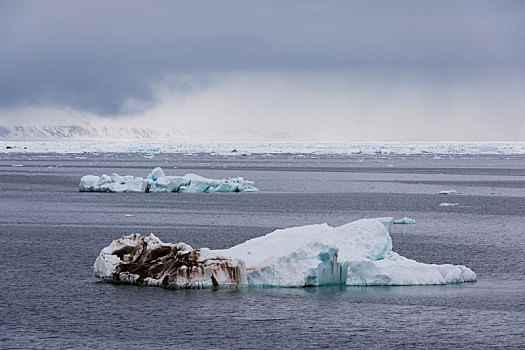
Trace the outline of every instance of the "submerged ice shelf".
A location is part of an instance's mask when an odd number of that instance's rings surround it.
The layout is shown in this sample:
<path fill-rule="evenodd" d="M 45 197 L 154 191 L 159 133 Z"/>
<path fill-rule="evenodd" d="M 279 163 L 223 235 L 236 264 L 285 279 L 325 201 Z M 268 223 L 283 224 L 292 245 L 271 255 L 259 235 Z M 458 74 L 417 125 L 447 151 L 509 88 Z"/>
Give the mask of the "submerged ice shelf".
<path fill-rule="evenodd" d="M 91 175 L 83 176 L 80 181 L 79 188 L 79 192 L 170 192 L 193 193 L 226 192 L 255 192 L 259 190 L 253 186 L 253 182 L 245 180 L 241 177 L 218 180 L 205 178 L 194 174 L 187 174 L 183 176 L 166 176 L 163 170 L 157 166 L 146 178 L 130 176 L 121 176 L 117 174 L 97 176 Z"/>
<path fill-rule="evenodd" d="M 252 239 L 231 248 L 222 250 L 194 249 L 185 243 L 171 244 L 162 242 L 152 234 L 147 237 L 135 234 L 117 239 L 101 251 L 94 264 L 94 274 L 105 282 L 145 285 L 153 285 L 174 288 L 253 287 L 297 287 L 331 285 L 369 286 L 374 285 L 422 285 L 443 284 L 476 281 L 476 274 L 466 266 L 445 264 L 424 264 L 404 257 L 392 251 L 392 241 L 389 233 L 393 218 L 362 219 L 335 228 L 321 224 L 276 230 L 264 236 Z"/>

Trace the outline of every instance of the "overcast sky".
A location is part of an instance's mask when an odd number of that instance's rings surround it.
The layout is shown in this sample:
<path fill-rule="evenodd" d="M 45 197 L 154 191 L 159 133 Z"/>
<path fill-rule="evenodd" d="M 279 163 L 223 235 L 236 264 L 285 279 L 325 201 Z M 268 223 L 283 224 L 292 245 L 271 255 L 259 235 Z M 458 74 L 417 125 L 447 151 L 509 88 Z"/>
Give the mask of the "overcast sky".
<path fill-rule="evenodd" d="M 296 139 L 327 140 L 525 140 L 525 1 L 179 1 L 4 1 L 0 1 L 0 125 L 39 124 L 115 125 L 159 128 L 227 129 L 244 128 L 287 131 Z"/>

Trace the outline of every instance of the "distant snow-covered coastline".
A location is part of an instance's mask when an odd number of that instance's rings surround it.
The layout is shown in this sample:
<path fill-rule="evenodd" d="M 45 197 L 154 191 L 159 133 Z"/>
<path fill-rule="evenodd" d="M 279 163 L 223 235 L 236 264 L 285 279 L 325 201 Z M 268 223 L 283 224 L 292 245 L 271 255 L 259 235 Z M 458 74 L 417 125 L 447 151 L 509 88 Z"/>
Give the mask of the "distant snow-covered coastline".
<path fill-rule="evenodd" d="M 525 142 L 230 142 L 180 142 L 158 141 L 0 141 L 0 153 L 57 153 L 61 154 L 80 153 L 141 153 L 145 154 L 168 153 L 200 153 L 226 155 L 265 154 L 337 154 L 344 155 L 363 154 L 404 155 L 419 155 L 432 154 L 436 155 L 455 154 L 510 155 L 525 154 Z"/>

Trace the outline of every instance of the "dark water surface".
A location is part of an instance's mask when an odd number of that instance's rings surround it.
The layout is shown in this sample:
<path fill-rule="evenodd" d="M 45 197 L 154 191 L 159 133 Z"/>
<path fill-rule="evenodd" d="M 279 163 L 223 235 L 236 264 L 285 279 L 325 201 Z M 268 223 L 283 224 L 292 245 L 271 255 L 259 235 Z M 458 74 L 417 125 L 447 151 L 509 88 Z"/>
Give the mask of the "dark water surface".
<path fill-rule="evenodd" d="M 267 347 L 290 348 L 348 347 L 355 348 L 524 348 L 525 336 L 525 156 L 449 156 L 438 159 L 431 156 L 353 156 L 251 155 L 247 156 L 173 155 L 143 156 L 139 154 L 15 155 L 0 154 L 0 348 L 260 348 Z M 225 248 L 279 228 L 325 222 L 336 226 L 362 217 L 405 216 L 416 219 L 416 225 L 396 225 L 392 234 L 394 251 L 422 262 L 464 264 L 476 271 L 479 282 L 444 286 L 394 287 L 344 287 L 234 290 L 167 290 L 151 287 L 117 286 L 98 282 L 92 275 L 92 265 L 100 250 L 121 235 L 153 232 L 165 242 L 186 242 L 194 247 Z M 132 194 L 78 193 L 80 176 L 116 172 L 122 175 L 146 176 L 154 166 L 162 166 L 169 176 L 191 172 L 214 178 L 242 176 L 255 182 L 261 193 L 219 194 Z M 455 196 L 438 195 L 439 190 L 458 190 Z M 460 203 L 454 207 L 438 207 L 441 202 Z"/>

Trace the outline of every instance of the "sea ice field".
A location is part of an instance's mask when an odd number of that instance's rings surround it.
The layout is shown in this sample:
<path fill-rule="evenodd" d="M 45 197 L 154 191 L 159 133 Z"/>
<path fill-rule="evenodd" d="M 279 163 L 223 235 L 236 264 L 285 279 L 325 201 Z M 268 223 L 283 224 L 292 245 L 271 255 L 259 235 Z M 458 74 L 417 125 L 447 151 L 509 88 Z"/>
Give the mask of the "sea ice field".
<path fill-rule="evenodd" d="M 255 348 L 264 347 L 295 348 L 521 348 L 525 340 L 525 155 L 488 151 L 492 154 L 447 153 L 387 154 L 366 151 L 354 154 L 303 152 L 293 153 L 249 152 L 230 144 L 221 152 L 101 152 L 96 153 L 43 151 L 31 152 L 32 144 L 25 142 L 26 151 L 0 151 L 0 236 L 2 276 L 0 295 L 0 348 L 182 348 Z M 422 263 L 465 265 L 477 274 L 477 282 L 422 286 L 368 286 L 334 285 L 326 287 L 181 290 L 101 283 L 93 274 L 93 265 L 102 248 L 118 238 L 136 233 L 146 236 L 152 233 L 165 242 L 181 243 L 223 251 L 278 229 L 324 223 L 334 228 L 362 218 L 394 217 L 406 224 L 391 225 L 392 251 Z M 259 192 L 241 193 L 127 193 L 79 192 L 79 179 L 88 174 L 120 174 L 143 178 L 158 166 L 168 175 L 195 173 L 209 179 L 245 178 L 253 181 Z M 454 190 L 455 194 L 444 195 L 439 192 Z"/>

